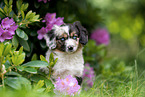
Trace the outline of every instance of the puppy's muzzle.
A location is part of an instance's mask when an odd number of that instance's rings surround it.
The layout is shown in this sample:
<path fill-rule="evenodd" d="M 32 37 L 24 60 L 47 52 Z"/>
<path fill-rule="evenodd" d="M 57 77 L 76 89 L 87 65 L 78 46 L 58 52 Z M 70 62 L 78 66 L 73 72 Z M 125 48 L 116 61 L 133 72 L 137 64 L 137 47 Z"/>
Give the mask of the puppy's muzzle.
<path fill-rule="evenodd" d="M 68 45 L 68 50 L 69 52 L 73 52 L 74 48 L 74 46 L 70 45 L 69 47 Z"/>

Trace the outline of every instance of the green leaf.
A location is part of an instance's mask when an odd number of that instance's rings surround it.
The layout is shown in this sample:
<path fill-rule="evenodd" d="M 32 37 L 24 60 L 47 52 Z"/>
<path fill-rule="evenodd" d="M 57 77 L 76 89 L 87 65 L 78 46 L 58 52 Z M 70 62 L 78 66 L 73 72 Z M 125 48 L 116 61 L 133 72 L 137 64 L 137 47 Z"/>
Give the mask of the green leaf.
<path fill-rule="evenodd" d="M 4 44 L 2 43 L 0 43 L 0 58 L 2 56 L 4 48 Z"/>
<path fill-rule="evenodd" d="M 45 80 L 45 84 L 47 88 L 48 86 L 53 88 L 54 86 L 54 85 L 51 80 Z"/>
<path fill-rule="evenodd" d="M 37 61 L 39 60 L 35 61 L 31 61 L 24 64 L 21 66 L 25 66 L 26 68 L 26 66 L 33 67 L 47 67 L 49 64 L 47 62 L 43 61 Z"/>
<path fill-rule="evenodd" d="M 23 39 L 25 36 L 25 32 L 22 30 L 18 28 L 17 27 L 16 33 L 19 37 Z"/>
<path fill-rule="evenodd" d="M 53 61 L 54 59 L 53 53 L 51 53 L 49 57 L 49 62 Z"/>
<path fill-rule="evenodd" d="M 41 62 L 42 61 L 48 62 L 43 55 L 40 55 Z"/>
<path fill-rule="evenodd" d="M 9 0 L 9 5 L 12 5 L 13 1 L 14 0 Z"/>
<path fill-rule="evenodd" d="M 24 4 L 22 4 L 20 8 L 21 11 L 25 10 L 24 9 Z"/>
<path fill-rule="evenodd" d="M 19 71 L 23 71 L 24 69 L 24 67 L 20 66 L 16 66 L 16 67 Z"/>
<path fill-rule="evenodd" d="M 54 62 L 55 65 L 58 59 L 57 57 Z"/>
<path fill-rule="evenodd" d="M 23 45 L 24 50 L 29 51 L 30 51 L 30 48 L 27 41 L 22 39 L 18 38 L 19 42 L 21 45 L 22 47 Z"/>
<path fill-rule="evenodd" d="M 26 40 L 28 40 L 28 37 L 26 33 L 25 34 L 25 35 L 23 39 Z"/>
<path fill-rule="evenodd" d="M 34 90 L 36 90 L 42 88 L 44 85 L 44 80 L 39 80 L 37 84 L 34 86 Z"/>
<path fill-rule="evenodd" d="M 49 63 L 51 67 L 54 65 L 54 62 L 52 61 L 50 62 Z"/>
<path fill-rule="evenodd" d="M 28 90 L 31 90 L 31 82 L 27 79 L 23 77 L 7 77 L 5 80 L 5 84 L 11 87 L 12 88 L 13 88 L 17 90 L 25 88 Z"/>
<path fill-rule="evenodd" d="M 11 65 L 9 61 L 7 60 L 4 64 L 6 69 L 8 69 Z"/>
<path fill-rule="evenodd" d="M 22 19 L 26 18 L 25 17 L 25 15 L 23 10 L 21 10 Z"/>
<path fill-rule="evenodd" d="M 36 21 L 40 21 L 38 20 L 39 16 L 40 15 L 35 15 L 37 16 L 34 16 L 29 20 L 33 22 Z"/>
<path fill-rule="evenodd" d="M 34 68 L 27 68 L 29 67 L 25 68 L 24 67 L 24 71 L 29 72 L 27 73 L 37 74 L 37 70 Z"/>
<path fill-rule="evenodd" d="M 17 76 L 21 76 L 19 77 L 23 76 L 18 73 L 13 71 L 9 71 L 11 72 L 7 72 L 5 75 Z"/>
<path fill-rule="evenodd" d="M 20 54 L 17 58 L 17 60 L 15 65 L 17 66 L 23 63 L 25 59 L 25 53 Z"/>
<path fill-rule="evenodd" d="M 46 86 L 46 88 L 44 92 L 45 93 L 51 92 L 52 87 L 50 86 Z M 53 85 L 53 87 L 54 87 L 54 86 Z"/>
<path fill-rule="evenodd" d="M 26 19 L 30 18 L 30 16 L 32 13 L 31 9 L 26 15 Z"/>
<path fill-rule="evenodd" d="M 19 83 L 21 84 L 22 88 L 20 89 L 24 88 L 28 90 L 29 91 L 30 91 L 32 87 L 31 86 L 31 82 L 27 79 L 23 77 L 19 77 L 18 80 Z"/>
<path fill-rule="evenodd" d="M 26 33 L 22 30 L 18 28 L 17 27 L 16 33 L 19 37 L 25 40 L 28 40 L 28 37 Z"/>
<path fill-rule="evenodd" d="M 17 56 L 13 55 L 12 58 L 12 62 L 15 66 L 17 60 Z"/>
<path fill-rule="evenodd" d="M 27 3 L 25 4 L 24 5 L 24 10 L 23 8 L 24 11 L 28 8 L 29 4 Z"/>
<path fill-rule="evenodd" d="M 8 1 L 6 0 L 4 0 L 4 2 L 8 7 Z"/>
<path fill-rule="evenodd" d="M 8 7 L 6 5 L 4 8 L 4 12 L 7 13 L 8 13 Z"/>
<path fill-rule="evenodd" d="M 18 47 L 19 43 L 16 35 L 14 35 L 12 41 L 13 46 L 16 48 Z"/>
<path fill-rule="evenodd" d="M 37 53 L 33 54 L 31 61 L 37 60 L 37 54 L 35 54 Z"/>
<path fill-rule="evenodd" d="M 5 56 L 10 52 L 12 45 L 13 44 L 7 44 L 4 50 L 3 55 Z"/>
<path fill-rule="evenodd" d="M 4 13 L 3 9 L 1 8 L 0 7 L 0 12 Z"/>
<path fill-rule="evenodd" d="M 19 11 L 22 4 L 22 0 L 18 0 L 16 3 L 17 8 Z"/>
<path fill-rule="evenodd" d="M 12 6 L 13 5 L 9 6 L 8 11 L 8 15 L 12 10 Z"/>
<path fill-rule="evenodd" d="M 18 50 L 16 53 L 15 51 L 13 56 L 12 54 L 12 61 L 15 66 L 17 66 L 23 63 L 25 58 L 25 53 L 23 53 L 19 55 L 19 54 Z"/>
<path fill-rule="evenodd" d="M 38 82 L 41 80 L 48 80 L 43 76 L 34 74 L 34 76 L 33 74 L 30 78 L 31 81 Z"/>
<path fill-rule="evenodd" d="M 51 86 L 49 87 L 53 87 L 54 86 L 52 82 L 50 82 L 52 81 L 43 76 L 39 75 L 34 75 L 30 77 L 30 80 L 35 82 L 39 82 L 41 80 L 39 79 L 44 80 L 46 87 Z"/>
<path fill-rule="evenodd" d="M 22 54 L 23 52 L 23 45 L 19 50 L 19 54 Z"/>
<path fill-rule="evenodd" d="M 11 88 L 18 89 L 16 90 L 21 89 L 21 86 L 18 80 L 18 77 L 13 77 L 15 78 L 9 77 L 8 76 L 5 80 L 5 84 L 11 87 Z"/>

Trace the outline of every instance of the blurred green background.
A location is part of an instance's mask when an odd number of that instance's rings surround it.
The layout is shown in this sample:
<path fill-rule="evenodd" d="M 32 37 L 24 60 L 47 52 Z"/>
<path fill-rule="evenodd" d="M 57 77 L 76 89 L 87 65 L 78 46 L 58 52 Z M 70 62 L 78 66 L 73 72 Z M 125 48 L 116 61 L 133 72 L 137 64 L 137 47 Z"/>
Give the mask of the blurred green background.
<path fill-rule="evenodd" d="M 99 14 L 103 20 L 102 21 L 103 25 L 105 25 L 109 31 L 110 33 L 110 38 L 111 40 L 108 49 L 108 57 L 116 57 L 121 60 L 123 60 L 129 64 L 129 65 L 133 65 L 135 59 L 138 63 L 138 68 L 142 69 L 143 71 L 145 68 L 144 64 L 145 62 L 145 20 L 145 0 L 88 0 L 88 1 L 93 7 L 98 8 L 99 8 Z"/>

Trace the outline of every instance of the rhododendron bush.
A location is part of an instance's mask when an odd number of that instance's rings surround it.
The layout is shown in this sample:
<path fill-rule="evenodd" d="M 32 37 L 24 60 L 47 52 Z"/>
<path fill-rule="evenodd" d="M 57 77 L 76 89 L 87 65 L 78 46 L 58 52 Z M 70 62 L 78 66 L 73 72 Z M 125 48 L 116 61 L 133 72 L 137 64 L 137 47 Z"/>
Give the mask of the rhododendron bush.
<path fill-rule="evenodd" d="M 84 91 L 90 90 L 94 85 L 96 76 L 100 74 L 103 75 L 103 78 L 106 77 L 107 73 L 111 76 L 118 75 L 124 72 L 125 64 L 122 62 L 116 62 L 118 63 L 113 62 L 109 64 L 105 65 L 105 61 L 107 53 L 107 47 L 110 42 L 110 37 L 109 32 L 105 26 L 97 28 L 96 25 L 100 26 L 98 24 L 103 22 L 101 18 L 98 14 L 98 8 L 93 8 L 88 2 L 88 0 L 73 0 L 1 0 L 0 3 L 0 89 L 4 90 L 5 88 L 9 90 L 19 90 L 32 91 L 40 93 L 48 93 L 55 95 L 66 95 L 70 96 L 79 95 L 81 92 L 81 90 Z M 87 44 L 84 48 L 84 53 L 83 51 L 84 56 L 85 66 L 82 78 L 83 80 L 82 85 L 78 85 L 77 80 L 70 75 L 63 79 L 59 78 L 54 82 L 52 78 L 51 79 L 52 68 L 58 60 L 53 58 L 53 54 L 50 54 L 50 60 L 51 61 L 47 62 L 44 56 L 48 48 L 45 41 L 44 36 L 51 30 L 54 25 L 58 25 L 59 26 L 65 23 L 72 23 L 76 21 L 80 21 L 84 27 L 88 30 L 89 34 L 89 40 Z M 45 73 L 40 71 L 40 68 L 47 67 L 49 72 Z M 110 64 L 118 64 L 117 66 L 113 65 L 112 69 Z M 113 67 L 119 71 L 112 70 Z M 110 65 L 110 68 L 105 67 Z"/>

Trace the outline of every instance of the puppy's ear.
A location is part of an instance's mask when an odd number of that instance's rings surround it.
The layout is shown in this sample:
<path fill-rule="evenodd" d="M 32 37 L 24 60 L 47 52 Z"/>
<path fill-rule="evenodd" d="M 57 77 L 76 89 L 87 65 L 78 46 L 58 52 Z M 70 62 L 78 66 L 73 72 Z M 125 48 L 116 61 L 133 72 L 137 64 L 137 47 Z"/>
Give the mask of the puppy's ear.
<path fill-rule="evenodd" d="M 86 44 L 88 41 L 88 34 L 87 30 L 83 27 L 79 21 L 77 21 L 73 23 L 74 28 L 75 27 L 79 34 L 79 39 L 80 37 L 79 41 L 81 44 L 86 45 Z"/>
<path fill-rule="evenodd" d="M 46 41 L 46 43 L 50 50 L 51 49 L 55 49 L 56 47 L 56 38 L 54 32 L 54 30 L 52 30 L 48 32 L 44 37 L 44 38 Z"/>

